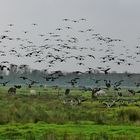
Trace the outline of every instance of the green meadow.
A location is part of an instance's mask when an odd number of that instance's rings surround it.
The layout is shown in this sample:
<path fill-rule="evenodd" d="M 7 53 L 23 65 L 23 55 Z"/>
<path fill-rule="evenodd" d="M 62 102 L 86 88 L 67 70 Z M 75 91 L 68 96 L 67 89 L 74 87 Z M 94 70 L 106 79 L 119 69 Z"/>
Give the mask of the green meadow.
<path fill-rule="evenodd" d="M 36 90 L 37 93 L 35 95 L 31 95 L 29 88 L 24 87 L 17 90 L 17 95 L 9 95 L 7 92 L 9 87 L 0 87 L 0 140 L 126 140 L 140 140 L 140 108 L 135 105 L 140 103 L 140 98 L 138 93 L 134 96 L 128 96 L 125 88 L 122 91 L 124 96 L 119 98 L 126 99 L 122 102 L 117 102 L 112 108 L 108 108 L 103 104 L 112 98 L 118 98 L 112 89 L 108 91 L 108 96 L 100 97 L 98 99 L 92 100 L 90 91 L 85 91 L 77 89 L 76 88 L 71 90 L 70 95 L 64 96 L 65 88 L 46 87 L 48 88 L 33 87 L 32 89 Z M 64 104 L 64 98 L 81 98 L 86 100 L 77 105 L 71 105 L 70 103 Z M 137 100 L 133 102 L 133 100 Z"/>

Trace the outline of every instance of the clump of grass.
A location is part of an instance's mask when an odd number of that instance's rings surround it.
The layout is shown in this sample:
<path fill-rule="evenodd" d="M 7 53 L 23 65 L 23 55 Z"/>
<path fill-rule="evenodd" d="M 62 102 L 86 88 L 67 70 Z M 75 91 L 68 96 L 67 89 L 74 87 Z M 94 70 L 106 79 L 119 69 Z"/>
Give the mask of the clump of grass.
<path fill-rule="evenodd" d="M 56 131 L 51 130 L 47 132 L 46 132 L 41 136 L 41 140 L 57 140 L 57 136 L 55 132 Z"/>
<path fill-rule="evenodd" d="M 34 108 L 34 113 L 32 118 L 34 123 L 36 123 L 40 121 L 48 122 L 48 119 L 49 115 L 48 114 L 42 106 L 39 105 Z"/>
<path fill-rule="evenodd" d="M 10 139 L 17 139 L 21 137 L 22 135 L 20 131 L 19 133 L 19 130 L 15 128 L 8 128 L 6 129 L 5 130 L 3 134 L 2 134 L 5 138 Z"/>
<path fill-rule="evenodd" d="M 101 111 L 94 113 L 93 120 L 98 124 L 106 124 L 107 122 L 107 114 L 105 112 Z"/>
<path fill-rule="evenodd" d="M 10 121 L 8 121 L 8 116 L 7 112 L 1 111 L 0 114 L 0 125 L 6 124 Z"/>
<path fill-rule="evenodd" d="M 31 132 L 29 133 L 27 133 L 25 137 L 26 140 L 36 140 L 35 134 Z"/>
<path fill-rule="evenodd" d="M 133 122 L 140 121 L 140 110 L 138 110 L 134 108 L 135 109 L 131 109 L 127 108 L 129 109 L 122 109 L 118 111 L 118 115 L 117 116 L 118 120 L 122 122 L 123 123 L 127 123 L 131 122 L 132 123 Z"/>
<path fill-rule="evenodd" d="M 97 134 L 92 138 L 95 140 L 109 140 L 109 136 L 110 137 L 106 132 L 102 132 L 102 131 L 98 134 Z"/>

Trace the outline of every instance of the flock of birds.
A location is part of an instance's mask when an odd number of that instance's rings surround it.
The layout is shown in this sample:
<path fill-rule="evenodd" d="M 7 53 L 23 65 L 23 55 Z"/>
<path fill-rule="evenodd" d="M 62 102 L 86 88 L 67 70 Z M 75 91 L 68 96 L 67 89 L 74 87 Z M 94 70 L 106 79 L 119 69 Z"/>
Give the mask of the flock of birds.
<path fill-rule="evenodd" d="M 0 40 L 0 56 L 1 60 L 0 65 L 0 69 L 1 73 L 4 71 L 10 71 L 15 68 L 19 68 L 22 72 L 28 65 L 37 67 L 43 69 L 44 73 L 41 78 L 47 81 L 54 81 L 59 78 L 64 76 L 63 69 L 72 70 L 74 75 L 75 74 L 79 75 L 84 73 L 91 74 L 97 71 L 103 72 L 106 75 L 117 66 L 121 69 L 123 67 L 127 68 L 132 66 L 132 68 L 140 63 L 140 46 L 137 45 L 131 49 L 124 45 L 124 41 L 120 39 L 116 39 L 108 37 L 96 32 L 94 28 L 87 28 L 87 19 L 82 18 L 77 20 L 66 19 L 62 19 L 63 25 L 62 27 L 58 27 L 51 32 L 42 33 L 40 34 L 36 33 L 40 27 L 35 23 L 31 24 L 31 30 L 26 30 L 22 31 L 19 35 L 15 35 L 16 33 L 14 24 L 9 24 L 6 30 L 1 33 Z M 115 83 L 111 83 L 111 80 L 105 80 L 104 81 L 105 85 L 105 89 L 109 89 L 113 87 L 115 91 L 118 91 L 118 97 L 123 95 L 119 90 L 121 90 L 121 85 L 124 80 L 116 81 Z M 17 77 L 26 81 L 29 88 L 36 84 L 39 84 L 39 82 L 31 79 L 23 75 Z M 68 81 L 73 87 L 77 84 L 80 77 L 76 77 Z M 1 85 L 5 86 L 11 81 L 0 82 Z M 92 79 L 97 85 L 102 80 L 96 79 Z M 130 93 L 135 94 L 135 91 L 131 89 L 127 89 Z M 136 87 L 140 87 L 140 82 L 135 82 Z M 21 85 L 15 85 L 16 88 L 21 88 Z M 1 81 L 4 76 L 0 76 Z M 100 88 L 96 87 L 97 92 Z M 131 78 L 131 74 L 127 76 Z M 88 90 L 85 87 L 84 90 Z M 33 38 L 30 36 L 35 36 Z"/>
<path fill-rule="evenodd" d="M 140 53 L 140 46 L 136 46 L 132 50 L 123 44 L 123 40 L 119 39 L 115 39 L 108 37 L 106 37 L 96 32 L 94 28 L 87 28 L 87 19 L 82 18 L 78 20 L 62 19 L 64 27 L 60 27 L 56 28 L 53 32 L 47 32 L 43 34 L 36 34 L 33 32 L 38 32 L 39 25 L 35 23 L 31 24 L 31 30 L 22 31 L 19 35 L 15 35 L 15 31 L 14 30 L 16 26 L 13 24 L 9 24 L 7 29 L 1 34 L 0 39 L 0 45 L 1 49 L 0 54 L 1 59 L 0 66 L 0 70 L 10 70 L 9 64 L 13 63 L 13 67 L 24 63 L 28 65 L 32 65 L 45 70 L 50 71 L 55 70 L 53 69 L 60 70 L 78 70 L 89 73 L 95 70 L 100 70 L 98 71 L 103 72 L 106 74 L 112 69 L 116 68 L 116 65 L 120 66 L 119 69 L 125 66 L 127 71 L 128 66 L 133 68 L 134 64 L 138 65 L 140 61 L 139 59 Z M 33 34 L 36 36 L 32 38 Z"/>

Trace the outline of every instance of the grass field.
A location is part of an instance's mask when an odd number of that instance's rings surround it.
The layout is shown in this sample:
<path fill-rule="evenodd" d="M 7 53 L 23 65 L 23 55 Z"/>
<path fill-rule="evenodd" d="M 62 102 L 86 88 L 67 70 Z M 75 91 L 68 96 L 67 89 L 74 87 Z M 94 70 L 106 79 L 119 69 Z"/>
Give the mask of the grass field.
<path fill-rule="evenodd" d="M 39 92 L 35 95 L 30 95 L 30 89 L 24 88 L 18 89 L 16 95 L 8 95 L 7 93 L 8 87 L 0 87 L 0 139 L 7 139 L 7 140 L 11 139 L 15 140 L 16 139 L 20 140 L 24 139 L 31 140 L 77 140 L 111 140 L 140 140 L 140 108 L 134 104 L 139 104 L 139 94 L 132 96 L 127 96 L 125 88 L 123 90 L 124 94 L 123 98 L 126 99 L 119 107 L 117 103 L 116 106 L 110 108 L 106 108 L 101 101 L 105 98 L 111 98 L 116 96 L 111 89 L 109 92 L 108 97 L 101 97 L 97 100 L 91 100 L 91 95 L 90 91 L 85 92 L 77 89 L 73 89 L 70 94 L 71 97 L 81 97 L 87 99 L 79 105 L 64 104 L 63 101 L 64 89 L 46 88 L 32 88 Z M 129 103 L 129 99 L 137 99 L 137 102 L 133 102 Z"/>
<path fill-rule="evenodd" d="M 36 139 L 45 140 L 95 140 L 106 140 L 110 139 L 117 140 L 135 140 L 133 139 L 139 140 L 140 136 L 140 127 L 132 126 L 117 126 L 99 125 L 95 125 L 91 123 L 83 124 L 65 124 L 63 125 L 40 123 L 42 122 L 36 124 L 30 123 L 32 124 L 23 124 L 25 125 L 18 124 L 8 125 L 4 125 L 0 127 L 0 139 L 27 139 L 32 140 Z"/>

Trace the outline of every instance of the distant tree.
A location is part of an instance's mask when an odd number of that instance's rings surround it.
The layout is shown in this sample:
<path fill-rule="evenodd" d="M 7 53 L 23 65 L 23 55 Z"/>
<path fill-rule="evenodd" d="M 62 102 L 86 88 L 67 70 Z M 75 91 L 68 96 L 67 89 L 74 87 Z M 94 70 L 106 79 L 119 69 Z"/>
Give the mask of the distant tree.
<path fill-rule="evenodd" d="M 10 77 L 12 75 L 13 76 L 17 74 L 18 70 L 18 66 L 13 64 L 10 64 L 10 68 L 9 73 Z"/>
<path fill-rule="evenodd" d="M 126 74 L 130 73 L 128 71 L 124 71 L 125 75 Z"/>
<path fill-rule="evenodd" d="M 29 66 L 27 65 L 20 65 L 19 68 L 19 73 L 25 75 L 29 75 L 31 70 Z"/>
<path fill-rule="evenodd" d="M 95 75 L 96 74 L 100 73 L 100 71 L 96 69 L 94 71 Z"/>
<path fill-rule="evenodd" d="M 41 74 L 41 71 L 34 69 L 33 71 L 32 69 L 31 75 L 35 77 Z"/>
<path fill-rule="evenodd" d="M 7 75 L 7 71 L 4 69 L 5 70 L 0 70 L 0 75 L 3 76 L 1 75 L 6 76 Z"/>
<path fill-rule="evenodd" d="M 117 72 L 116 71 L 112 71 L 111 73 L 116 74 Z"/>

